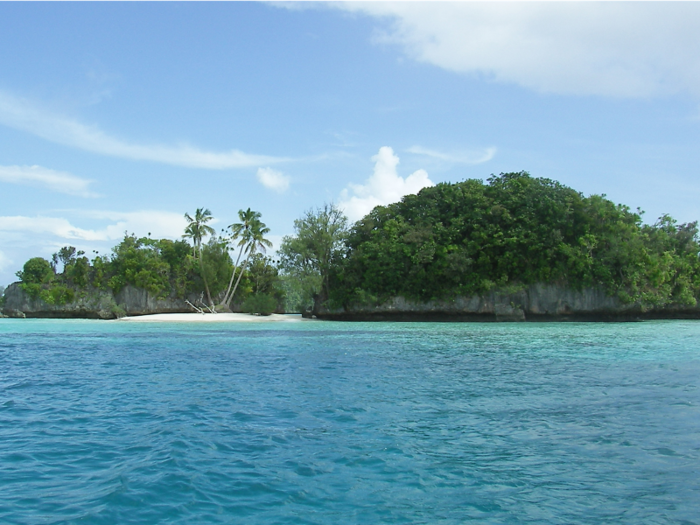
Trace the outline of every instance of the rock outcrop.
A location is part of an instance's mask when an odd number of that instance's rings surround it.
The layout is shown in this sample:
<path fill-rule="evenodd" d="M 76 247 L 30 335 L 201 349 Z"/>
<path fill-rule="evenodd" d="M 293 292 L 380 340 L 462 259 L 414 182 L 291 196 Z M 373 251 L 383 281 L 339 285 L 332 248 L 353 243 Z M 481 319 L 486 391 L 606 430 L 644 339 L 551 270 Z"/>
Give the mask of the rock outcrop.
<path fill-rule="evenodd" d="M 630 321 L 646 319 L 700 319 L 700 305 L 693 306 L 669 305 L 659 308 L 644 308 L 637 304 L 624 304 L 616 297 L 607 295 L 601 287 L 576 290 L 554 285 L 536 284 L 514 291 L 494 290 L 482 295 L 424 302 L 411 301 L 401 297 L 395 297 L 379 305 L 355 305 L 349 308 L 328 309 L 319 300 L 310 314 L 319 319 L 357 321 L 474 321 L 478 322 L 561 321 Z M 38 298 L 32 298 L 24 292 L 17 282 L 5 289 L 5 302 L 1 313 L 7 318 L 80 318 L 111 319 L 126 315 L 135 316 L 159 313 L 181 313 L 194 311 L 184 298 L 173 297 L 155 298 L 145 290 L 126 285 L 117 295 L 108 290 L 89 289 L 77 292 L 75 300 L 63 305 L 51 305 Z M 200 299 L 195 295 L 185 298 L 194 304 Z"/>
<path fill-rule="evenodd" d="M 49 304 L 39 298 L 33 298 L 23 291 L 19 283 L 12 283 L 5 291 L 5 300 L 2 312 L 5 316 L 17 318 L 27 317 L 38 318 L 79 318 L 112 319 L 126 315 L 134 316 L 158 313 L 181 313 L 194 311 L 184 299 L 175 297 L 157 298 L 152 296 L 145 290 L 126 285 L 117 295 L 110 290 L 89 289 L 76 291 L 74 301 L 61 305 Z M 198 298 L 193 296 L 186 298 L 194 303 Z"/>
<path fill-rule="evenodd" d="M 638 304 L 624 304 L 616 297 L 607 295 L 602 288 L 587 288 L 580 291 L 554 285 L 534 284 L 517 291 L 494 290 L 482 295 L 424 302 L 411 301 L 401 297 L 395 297 L 379 305 L 355 305 L 349 308 L 329 309 L 318 300 L 312 315 L 320 319 L 367 321 L 502 321 L 508 322 L 527 321 L 628 321 L 659 318 L 700 318 L 700 306 L 691 306 L 670 305 L 655 309 L 647 309 Z"/>

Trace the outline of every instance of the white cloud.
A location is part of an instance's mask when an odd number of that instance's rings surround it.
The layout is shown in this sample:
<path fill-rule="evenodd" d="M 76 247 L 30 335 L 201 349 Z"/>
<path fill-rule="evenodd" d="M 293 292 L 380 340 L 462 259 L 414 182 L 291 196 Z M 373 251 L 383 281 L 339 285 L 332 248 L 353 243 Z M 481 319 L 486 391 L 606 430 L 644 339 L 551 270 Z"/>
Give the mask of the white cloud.
<path fill-rule="evenodd" d="M 90 191 L 89 188 L 91 181 L 83 179 L 69 173 L 57 171 L 34 165 L 36 166 L 0 166 L 0 181 L 9 183 L 43 187 L 56 192 L 85 197 L 98 197 L 99 195 Z"/>
<path fill-rule="evenodd" d="M 92 230 L 86 230 L 71 225 L 69 221 L 63 218 L 48 217 L 40 216 L 35 217 L 17 216 L 0 217 L 0 232 L 10 232 L 16 234 L 50 234 L 65 239 L 98 240 L 103 240 L 106 238 L 103 233 Z"/>
<path fill-rule="evenodd" d="M 416 145 L 409 148 L 406 151 L 414 154 L 423 155 L 452 163 L 465 164 L 480 164 L 488 161 L 492 159 L 497 151 L 495 147 L 488 148 L 482 151 L 472 152 L 445 153 L 421 147 Z"/>
<path fill-rule="evenodd" d="M 395 155 L 391 147 L 384 146 L 379 149 L 379 153 L 371 158 L 375 163 L 373 175 L 366 180 L 364 185 L 350 184 L 341 194 L 339 206 L 352 221 L 358 220 L 367 214 L 376 206 L 389 204 L 399 201 L 403 196 L 416 193 L 425 187 L 434 185 L 425 171 L 421 169 L 414 172 L 404 179 L 398 175 L 396 167 L 399 163 L 399 157 Z"/>
<path fill-rule="evenodd" d="M 697 21 L 700 17 L 700 4 L 693 2 L 524 2 L 513 3 L 493 2 L 385 2 L 344 2 L 325 4 L 337 8 L 377 17 L 383 29 L 377 31 L 375 42 L 397 45 L 412 59 L 457 72 L 481 75 L 496 81 L 517 84 L 537 91 L 565 94 L 646 97 L 686 91 L 700 95 L 700 34 L 697 30 Z"/>
<path fill-rule="evenodd" d="M 278 193 L 284 193 L 289 188 L 290 182 L 290 178 L 279 171 L 268 168 L 259 168 L 257 171 L 257 178 L 260 183 L 267 188 L 275 191 Z"/>
<path fill-rule="evenodd" d="M 121 212 L 99 211 L 83 211 L 80 215 L 100 220 L 111 222 L 101 229 L 86 229 L 75 226 L 68 219 L 61 217 L 38 216 L 34 217 L 20 216 L 8 216 L 0 217 L 0 238 L 5 237 L 1 234 L 10 234 L 23 237 L 27 234 L 52 236 L 59 239 L 89 241 L 104 241 L 121 239 L 126 231 L 135 233 L 140 236 L 144 236 L 150 232 L 153 237 L 179 238 L 184 230 L 186 222 L 183 215 L 171 212 L 155 211 Z"/>
<path fill-rule="evenodd" d="M 4 253 L 0 255 L 0 283 L 14 281 L 14 272 L 21 268 L 21 263 L 14 265 L 16 261 L 24 261 L 37 256 L 48 258 L 62 246 L 71 245 L 83 251 L 91 257 L 94 249 L 103 254 L 109 253 L 114 245 L 123 238 L 125 232 L 133 233 L 139 237 L 146 236 L 150 233 L 153 238 L 181 239 L 186 223 L 183 214 L 157 210 L 146 210 L 131 212 L 121 212 L 98 210 L 65 210 L 54 212 L 53 216 L 44 215 L 32 216 L 8 216 L 0 217 L 0 244 Z M 85 221 L 92 226 L 86 229 L 78 225 Z"/>
<path fill-rule="evenodd" d="M 122 239 L 125 231 L 132 232 L 139 236 L 144 236 L 150 233 L 152 237 L 177 239 L 181 237 L 187 224 L 184 214 L 157 210 L 147 210 L 131 212 L 99 211 L 81 211 L 80 215 L 93 219 L 113 222 L 99 232 L 103 232 L 107 240 Z M 213 219 L 210 224 L 216 224 L 219 220 Z"/>
<path fill-rule="evenodd" d="M 133 144 L 111 136 L 97 127 L 84 124 L 78 121 L 42 110 L 25 100 L 0 92 L 0 124 L 31 133 L 49 141 L 99 154 L 136 160 L 144 160 L 178 166 L 209 169 L 239 168 L 285 161 L 291 159 L 249 154 L 236 150 L 221 152 L 211 152 L 202 150 L 187 144 L 181 144 L 174 146 Z"/>

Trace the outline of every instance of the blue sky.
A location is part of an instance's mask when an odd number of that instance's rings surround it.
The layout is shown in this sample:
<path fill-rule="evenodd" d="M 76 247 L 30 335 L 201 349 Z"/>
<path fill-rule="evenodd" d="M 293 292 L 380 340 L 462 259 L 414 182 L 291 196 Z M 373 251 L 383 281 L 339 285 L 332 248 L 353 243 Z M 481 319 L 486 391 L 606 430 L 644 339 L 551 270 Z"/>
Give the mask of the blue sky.
<path fill-rule="evenodd" d="M 267 4 L 261 3 L 0 3 L 0 284 L 9 284 L 24 262 L 32 256 L 48 257 L 64 244 L 105 254 L 128 232 L 177 239 L 184 228 L 183 213 L 209 207 L 220 229 L 235 221 L 238 209 L 250 207 L 261 212 L 276 243 L 293 229 L 293 221 L 307 209 L 331 201 L 342 205 L 353 220 L 376 204 L 385 204 L 430 184 L 522 170 L 559 181 L 587 194 L 604 192 L 612 200 L 645 210 L 647 223 L 668 212 L 682 223 L 700 218 L 700 148 L 700 38 L 695 26 L 700 14 L 698 3 L 446 3 Z"/>

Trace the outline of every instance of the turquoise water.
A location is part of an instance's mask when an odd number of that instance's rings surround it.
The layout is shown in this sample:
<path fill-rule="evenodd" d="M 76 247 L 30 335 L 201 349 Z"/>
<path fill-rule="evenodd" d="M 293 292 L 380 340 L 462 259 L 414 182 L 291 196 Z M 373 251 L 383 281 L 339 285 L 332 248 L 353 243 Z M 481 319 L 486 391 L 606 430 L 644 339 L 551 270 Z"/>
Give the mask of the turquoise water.
<path fill-rule="evenodd" d="M 229 523 L 264 524 L 491 523 L 700 523 L 700 322 L 675 321 L 616 324 L 303 323 L 207 325 L 1 319 L 0 324 L 0 524 Z"/>

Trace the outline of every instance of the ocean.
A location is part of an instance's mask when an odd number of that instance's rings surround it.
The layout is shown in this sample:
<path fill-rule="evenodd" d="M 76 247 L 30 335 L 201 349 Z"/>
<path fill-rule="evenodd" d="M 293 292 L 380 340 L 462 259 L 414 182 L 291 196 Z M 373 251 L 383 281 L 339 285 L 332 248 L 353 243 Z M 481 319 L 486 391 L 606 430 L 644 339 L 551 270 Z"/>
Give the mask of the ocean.
<path fill-rule="evenodd" d="M 315 322 L 254 324 L 125 323 L 117 321 L 2 319 L 0 323 L 0 523 L 7 524 L 381 524 L 499 524 L 700 523 L 700 321 L 652 321 L 640 323 L 361 323 Z"/>

